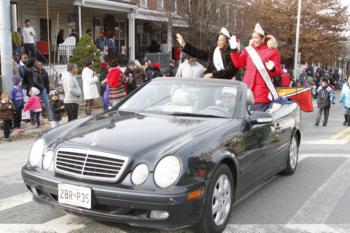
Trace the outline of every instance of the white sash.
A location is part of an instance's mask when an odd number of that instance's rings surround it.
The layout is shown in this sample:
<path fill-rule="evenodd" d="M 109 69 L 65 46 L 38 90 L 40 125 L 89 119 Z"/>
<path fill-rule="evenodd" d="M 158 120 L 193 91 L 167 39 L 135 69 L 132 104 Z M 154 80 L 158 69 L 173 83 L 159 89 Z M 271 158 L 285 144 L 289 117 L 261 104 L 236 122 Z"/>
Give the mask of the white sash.
<path fill-rule="evenodd" d="M 252 46 L 247 46 L 246 49 L 256 67 L 259 72 L 265 83 L 269 89 L 270 92 L 268 97 L 271 101 L 277 99 L 279 95 L 278 94 L 272 82 L 269 74 L 259 55 L 256 51 Z"/>
<path fill-rule="evenodd" d="M 213 60 L 214 66 L 215 66 L 217 71 L 220 71 L 225 69 L 223 62 L 222 56 L 220 51 L 219 47 L 216 47 L 213 54 Z"/>

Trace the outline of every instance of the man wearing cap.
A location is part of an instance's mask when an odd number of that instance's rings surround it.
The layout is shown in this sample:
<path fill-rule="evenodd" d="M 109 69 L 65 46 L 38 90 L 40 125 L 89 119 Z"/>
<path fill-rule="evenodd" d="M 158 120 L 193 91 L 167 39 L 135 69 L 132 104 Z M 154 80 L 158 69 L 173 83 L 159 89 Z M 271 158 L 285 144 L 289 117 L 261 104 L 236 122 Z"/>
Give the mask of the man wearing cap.
<path fill-rule="evenodd" d="M 229 87 L 225 87 L 222 89 L 222 93 L 221 96 L 220 101 L 216 102 L 220 105 L 228 112 L 226 113 L 233 114 L 233 112 L 235 104 L 235 99 L 237 94 L 237 90 L 235 88 Z"/>
<path fill-rule="evenodd" d="M 227 79 L 232 79 L 236 74 L 238 70 L 231 62 L 230 54 L 229 39 L 231 36 L 226 28 L 222 28 L 217 38 L 217 46 L 212 48 L 208 50 L 203 50 L 195 48 L 194 46 L 184 40 L 182 36 L 179 34 L 176 35 L 178 42 L 182 48 L 182 51 L 196 58 L 208 61 L 207 66 L 205 73 L 205 78 L 210 79 L 210 78 Z"/>
<path fill-rule="evenodd" d="M 165 72 L 165 76 L 168 77 L 175 77 L 177 70 L 175 60 L 171 60 L 168 67 Z"/>
<path fill-rule="evenodd" d="M 235 67 L 240 68 L 246 67 L 246 71 L 242 81 L 252 90 L 254 97 L 255 103 L 250 110 L 255 111 L 265 111 L 268 109 L 270 102 L 278 97 L 278 95 L 271 81 L 272 77 L 276 77 L 280 75 L 281 71 L 280 56 L 279 52 L 275 46 L 269 46 L 270 35 L 268 37 L 258 22 L 255 27 L 250 45 L 244 49 L 240 54 L 237 48 L 237 42 L 235 36 L 232 36 L 229 41 L 231 49 L 235 52 L 231 52 L 231 58 Z"/>

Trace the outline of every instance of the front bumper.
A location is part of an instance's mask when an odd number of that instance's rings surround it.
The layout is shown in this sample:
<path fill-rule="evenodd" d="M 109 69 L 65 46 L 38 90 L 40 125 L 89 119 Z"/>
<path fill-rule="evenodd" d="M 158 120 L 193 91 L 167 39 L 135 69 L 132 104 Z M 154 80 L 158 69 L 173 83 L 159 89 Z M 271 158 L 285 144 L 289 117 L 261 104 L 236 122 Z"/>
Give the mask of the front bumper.
<path fill-rule="evenodd" d="M 189 227 L 193 225 L 199 221 L 201 214 L 203 199 L 203 194 L 201 199 L 193 201 L 187 201 L 188 193 L 174 194 L 160 194 L 156 192 L 151 193 L 147 193 L 136 190 L 123 189 L 114 187 L 110 185 L 106 186 L 81 182 L 60 177 L 50 176 L 28 168 L 26 166 L 22 168 L 22 175 L 24 182 L 29 190 L 33 193 L 33 199 L 40 203 L 48 204 L 54 207 L 62 209 L 69 213 L 92 218 L 96 220 L 122 223 L 138 227 L 142 227 L 166 230 L 171 230 Z M 79 207 L 64 205 L 58 203 L 58 190 L 57 186 L 61 183 L 84 186 L 92 188 L 92 208 L 90 209 Z M 167 211 L 169 215 L 168 219 L 162 220 L 151 218 L 149 214 L 151 210 Z"/>

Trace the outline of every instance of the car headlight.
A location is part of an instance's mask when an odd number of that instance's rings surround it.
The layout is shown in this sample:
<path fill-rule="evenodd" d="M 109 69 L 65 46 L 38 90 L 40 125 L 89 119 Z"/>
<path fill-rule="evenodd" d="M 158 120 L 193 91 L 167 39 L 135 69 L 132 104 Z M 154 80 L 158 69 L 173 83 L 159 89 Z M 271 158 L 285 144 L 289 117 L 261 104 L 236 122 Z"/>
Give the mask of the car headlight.
<path fill-rule="evenodd" d="M 40 139 L 35 142 L 34 143 L 31 149 L 29 157 L 29 164 L 34 167 L 38 166 L 44 153 L 45 147 L 45 141 L 42 139 Z"/>
<path fill-rule="evenodd" d="M 155 169 L 154 176 L 155 183 L 161 188 L 165 188 L 169 187 L 175 183 L 179 176 L 181 171 L 181 165 L 180 161 L 177 157 L 173 156 L 167 156 L 160 160 Z"/>
<path fill-rule="evenodd" d="M 42 164 L 42 166 L 44 170 L 48 170 L 51 166 L 53 162 L 54 156 L 54 152 L 52 150 L 48 150 L 50 151 L 45 152 Z"/>
<path fill-rule="evenodd" d="M 147 165 L 145 164 L 139 164 L 133 171 L 131 177 L 132 183 L 135 185 L 139 185 L 143 184 L 146 180 L 148 176 L 149 172 L 149 169 Z"/>

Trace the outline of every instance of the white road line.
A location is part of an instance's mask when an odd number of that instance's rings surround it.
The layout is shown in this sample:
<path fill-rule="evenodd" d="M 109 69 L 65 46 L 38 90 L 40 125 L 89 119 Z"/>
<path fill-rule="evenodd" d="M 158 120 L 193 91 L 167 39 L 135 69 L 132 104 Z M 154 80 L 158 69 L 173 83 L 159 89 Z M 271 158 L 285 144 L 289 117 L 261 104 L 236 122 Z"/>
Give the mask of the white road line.
<path fill-rule="evenodd" d="M 350 187 L 349 176 L 350 178 L 350 159 L 347 159 L 330 177 L 327 181 L 323 183 L 321 187 L 317 190 L 299 210 L 289 221 L 289 223 L 294 224 L 321 224 L 325 223 L 325 222 L 332 212 L 339 200 Z"/>
<path fill-rule="evenodd" d="M 303 159 L 310 158 L 350 158 L 350 154 L 300 154 L 299 157 L 299 162 L 303 160 Z"/>
<path fill-rule="evenodd" d="M 3 199 L 0 200 L 0 211 L 6 210 L 7 209 L 12 208 L 16 206 L 28 203 L 32 201 L 32 195 L 30 192 L 26 192 L 15 196 L 13 196 Z"/>
<path fill-rule="evenodd" d="M 347 144 L 349 140 L 310 140 L 308 141 L 302 141 L 301 144 L 304 145 L 342 145 Z"/>
<path fill-rule="evenodd" d="M 61 217 L 54 219 L 43 224 L 0 224 L 0 233 L 21 233 L 34 232 L 38 233 L 42 232 L 43 233 L 51 232 L 64 233 L 68 233 L 80 229 L 84 227 L 91 222 L 96 225 L 97 223 L 85 218 L 81 218 L 73 215 L 68 214 Z M 117 229 L 119 228 L 113 228 L 121 233 L 125 233 L 127 232 Z M 107 231 L 110 232 L 112 231 Z"/>
<path fill-rule="evenodd" d="M 279 233 L 283 232 L 304 233 L 350 233 L 350 224 L 333 224 L 328 225 L 324 224 L 286 224 L 288 225 L 280 224 L 228 224 L 227 227 L 223 233 Z"/>

